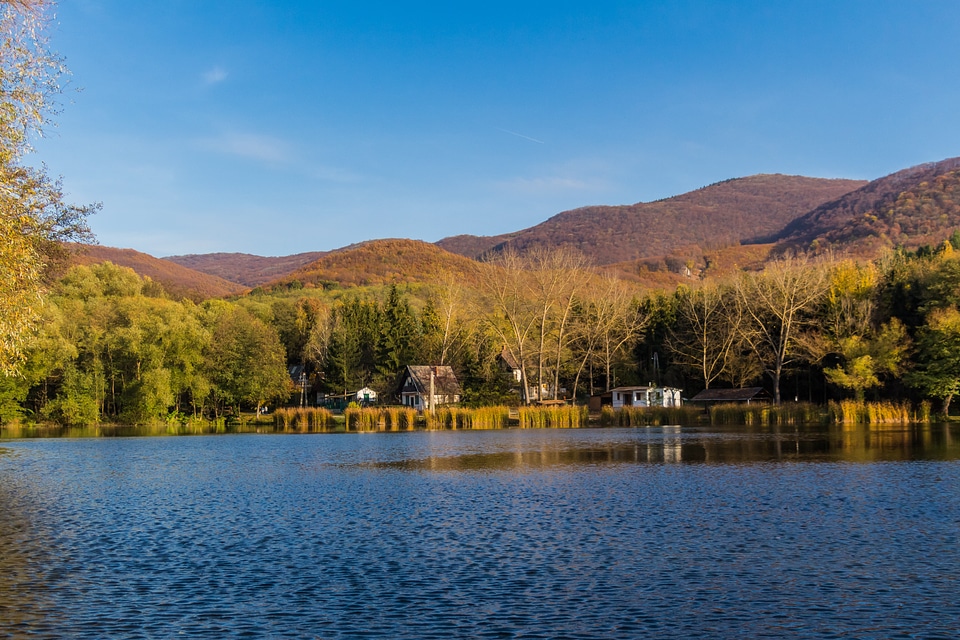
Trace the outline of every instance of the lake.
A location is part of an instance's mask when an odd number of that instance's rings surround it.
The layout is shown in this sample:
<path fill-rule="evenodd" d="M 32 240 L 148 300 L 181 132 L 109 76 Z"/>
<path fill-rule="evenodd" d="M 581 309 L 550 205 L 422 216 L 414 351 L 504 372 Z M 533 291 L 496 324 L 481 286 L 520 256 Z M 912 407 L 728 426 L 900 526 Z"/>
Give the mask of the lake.
<path fill-rule="evenodd" d="M 782 638 L 956 638 L 960 626 L 960 429 L 934 426 L 882 431 L 671 427 L 612 429 L 0 440 L 0 637 L 150 638 L 189 637 L 366 638 Z"/>

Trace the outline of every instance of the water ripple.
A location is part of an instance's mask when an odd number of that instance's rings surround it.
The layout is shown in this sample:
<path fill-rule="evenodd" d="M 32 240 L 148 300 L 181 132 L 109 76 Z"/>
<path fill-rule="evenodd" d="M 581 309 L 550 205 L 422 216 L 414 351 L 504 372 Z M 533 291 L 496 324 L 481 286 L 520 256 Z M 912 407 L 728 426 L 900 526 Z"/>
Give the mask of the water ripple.
<path fill-rule="evenodd" d="M 807 458 L 782 455 L 788 436 L 657 429 L 320 436 L 246 436 L 113 440 L 12 441 L 0 464 L 0 636 L 101 638 L 234 637 L 323 638 L 567 638 L 708 637 L 712 638 L 955 637 L 960 633 L 960 607 L 953 597 L 960 580 L 960 464 L 933 438 L 934 451 L 897 457 L 854 454 L 855 463 L 822 447 Z M 685 465 L 661 452 L 678 444 L 690 451 L 751 451 L 763 454 L 734 462 L 696 460 Z"/>

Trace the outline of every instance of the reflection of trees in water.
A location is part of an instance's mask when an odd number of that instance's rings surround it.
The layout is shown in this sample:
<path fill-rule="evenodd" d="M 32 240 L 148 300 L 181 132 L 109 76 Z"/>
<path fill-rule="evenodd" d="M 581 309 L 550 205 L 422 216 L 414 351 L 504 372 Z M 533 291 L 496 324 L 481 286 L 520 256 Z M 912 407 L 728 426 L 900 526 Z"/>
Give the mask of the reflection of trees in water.
<path fill-rule="evenodd" d="M 387 463 L 383 466 L 416 470 L 448 471 L 530 469 L 554 466 L 583 466 L 623 463 L 695 463 L 734 464 L 783 461 L 840 461 L 863 462 L 894 460 L 960 459 L 960 440 L 947 425 L 924 425 L 913 427 L 879 430 L 875 428 L 816 430 L 742 427 L 736 430 L 726 429 L 722 432 L 684 431 L 679 427 L 663 427 L 659 430 L 639 430 L 644 437 L 630 442 L 621 441 L 571 448 L 543 444 L 537 449 L 520 448 L 510 451 L 434 457 Z"/>
<path fill-rule="evenodd" d="M 48 532 L 37 525 L 31 514 L 36 505 L 19 480 L 0 475 L 0 561 L 0 618 L 5 632 L 15 636 L 20 632 L 30 634 L 49 632 L 56 628 L 58 616 L 55 607 L 57 593 L 69 578 L 54 568 L 60 564 Z"/>

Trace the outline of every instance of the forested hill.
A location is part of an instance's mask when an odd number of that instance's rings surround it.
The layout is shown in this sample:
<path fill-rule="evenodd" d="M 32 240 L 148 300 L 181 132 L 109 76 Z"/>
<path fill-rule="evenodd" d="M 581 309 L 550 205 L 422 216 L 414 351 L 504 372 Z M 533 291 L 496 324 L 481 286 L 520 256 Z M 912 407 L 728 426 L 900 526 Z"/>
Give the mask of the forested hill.
<path fill-rule="evenodd" d="M 317 260 L 272 283 L 271 286 L 281 286 L 295 282 L 306 285 L 325 285 L 370 286 L 418 282 L 435 282 L 442 273 L 460 279 L 469 278 L 476 266 L 475 262 L 462 256 L 448 252 L 432 244 L 417 240 L 395 239 L 385 239 L 365 242 L 328 253 Z"/>
<path fill-rule="evenodd" d="M 960 157 L 933 163 L 928 163 L 900 171 L 874 181 L 833 201 L 825 203 L 790 223 L 779 236 L 781 244 L 792 248 L 837 249 L 870 257 L 880 248 L 902 245 L 910 249 L 941 241 L 960 225 Z"/>
<path fill-rule="evenodd" d="M 131 268 L 137 273 L 160 283 L 168 293 L 176 297 L 198 300 L 213 297 L 221 297 L 241 293 L 247 289 L 245 286 L 165 260 L 131 249 L 121 249 L 96 245 L 73 245 L 68 263 L 86 265 L 110 262 L 116 265 Z"/>
<path fill-rule="evenodd" d="M 818 206 L 864 186 L 865 181 L 766 174 L 724 181 L 684 194 L 655 202 L 618 206 L 590 206 L 560 213 L 536 226 L 509 234 L 488 237 L 456 236 L 440 240 L 437 245 L 452 252 L 474 258 L 510 245 L 521 251 L 534 247 L 573 246 L 600 265 L 670 254 L 677 247 L 696 244 L 707 249 L 773 236 L 793 220 Z"/>
<path fill-rule="evenodd" d="M 281 277 L 322 257 L 327 252 L 308 252 L 281 257 L 266 257 L 242 253 L 219 253 L 170 256 L 163 259 L 191 269 L 219 277 L 249 287 L 253 287 Z"/>

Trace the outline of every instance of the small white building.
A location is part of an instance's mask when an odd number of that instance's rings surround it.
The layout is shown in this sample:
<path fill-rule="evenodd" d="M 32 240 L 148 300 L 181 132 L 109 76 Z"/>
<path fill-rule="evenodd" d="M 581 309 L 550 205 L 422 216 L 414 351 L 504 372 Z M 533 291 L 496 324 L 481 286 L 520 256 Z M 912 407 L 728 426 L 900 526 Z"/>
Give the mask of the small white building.
<path fill-rule="evenodd" d="M 377 402 L 378 395 L 377 392 L 368 387 L 364 387 L 356 392 L 356 401 L 360 404 L 372 404 Z"/>
<path fill-rule="evenodd" d="M 680 388 L 650 386 L 635 386 L 631 387 L 618 387 L 611 390 L 611 406 L 615 409 L 629 406 L 646 407 L 680 407 L 682 403 L 681 392 Z"/>

